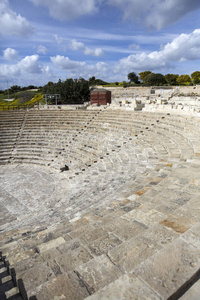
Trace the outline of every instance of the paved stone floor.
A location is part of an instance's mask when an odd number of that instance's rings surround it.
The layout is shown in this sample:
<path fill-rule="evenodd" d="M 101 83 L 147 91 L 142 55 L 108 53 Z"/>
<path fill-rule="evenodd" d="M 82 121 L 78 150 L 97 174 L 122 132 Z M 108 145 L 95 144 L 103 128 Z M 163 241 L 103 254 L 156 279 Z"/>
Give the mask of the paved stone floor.
<path fill-rule="evenodd" d="M 43 219 L 47 213 L 47 221 L 49 225 L 49 217 L 54 224 L 56 220 L 53 215 L 55 209 L 56 211 L 55 205 L 67 195 L 69 194 L 70 188 L 67 183 L 66 177 L 63 173 L 59 173 L 47 167 L 34 165 L 10 165 L 6 166 L 1 166 L 0 173 L 0 202 L 1 208 L 0 212 L 1 222 L 1 230 L 3 229 L 10 230 L 27 226 L 31 226 L 43 224 Z"/>

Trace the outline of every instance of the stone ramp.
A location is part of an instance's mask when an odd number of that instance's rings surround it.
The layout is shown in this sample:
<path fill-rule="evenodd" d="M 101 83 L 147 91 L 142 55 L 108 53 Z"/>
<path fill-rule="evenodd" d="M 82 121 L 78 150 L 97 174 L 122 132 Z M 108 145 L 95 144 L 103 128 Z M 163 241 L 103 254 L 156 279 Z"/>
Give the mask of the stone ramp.
<path fill-rule="evenodd" d="M 66 152 L 59 154 L 53 150 L 46 158 L 48 164 L 53 156 L 55 161 L 45 166 L 40 155 L 42 165 L 36 164 L 30 159 L 29 164 L 20 164 L 13 153 L 13 162 L 9 165 L 1 166 L 0 223 L 0 248 L 3 260 L 10 274 L 13 269 L 16 274 L 16 283 L 22 297 L 32 299 L 113 299 L 177 299 L 182 296 L 183 292 L 195 282 L 200 269 L 199 234 L 199 160 L 198 143 L 199 120 L 171 115 L 143 113 L 105 111 L 95 114 L 86 113 L 84 117 L 90 120 L 85 129 L 74 132 L 70 122 L 67 135 L 62 135 L 63 131 L 59 127 L 60 120 L 71 118 L 68 112 L 59 119 L 59 112 L 51 112 L 51 120 L 55 114 L 56 122 L 44 122 L 45 126 L 33 123 L 28 136 L 26 132 L 26 123 L 30 116 L 26 116 L 17 145 L 16 154 L 23 139 L 30 139 L 32 131 L 36 133 L 38 126 L 38 133 L 33 145 L 44 149 L 40 142 L 45 137 L 57 137 L 57 147 L 61 147 L 63 143 L 71 145 L 68 154 L 71 158 L 72 168 L 69 172 L 59 173 L 59 158 L 65 158 Z M 30 142 L 20 153 L 25 156 L 28 149 L 33 149 Z M 48 118 L 48 114 L 44 111 L 40 118 Z"/>

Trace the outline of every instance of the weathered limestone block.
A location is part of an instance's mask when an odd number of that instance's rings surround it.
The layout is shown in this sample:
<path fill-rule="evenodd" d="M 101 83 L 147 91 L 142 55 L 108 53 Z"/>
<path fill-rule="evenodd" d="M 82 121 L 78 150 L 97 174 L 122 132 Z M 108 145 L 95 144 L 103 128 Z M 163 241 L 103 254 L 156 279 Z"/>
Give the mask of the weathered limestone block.
<path fill-rule="evenodd" d="M 121 244 L 122 242 L 122 240 L 118 238 L 115 234 L 111 233 L 107 233 L 107 234 L 98 239 L 95 240 L 88 244 L 87 244 L 86 248 L 93 254 L 97 256 L 101 255 L 108 252 L 111 249 Z"/>
<path fill-rule="evenodd" d="M 92 260 L 76 268 L 76 272 L 77 271 L 79 275 L 86 284 L 91 292 L 94 292 L 110 283 L 115 280 L 122 275 L 122 274 L 121 270 L 116 267 L 109 259 L 106 255 L 102 255 L 98 257 L 96 257 Z"/>
<path fill-rule="evenodd" d="M 125 241 L 136 236 L 141 233 L 147 230 L 148 226 L 145 225 L 139 222 L 135 221 L 131 221 L 127 224 L 125 225 L 121 227 L 122 226 L 115 228 L 117 229 L 113 230 L 113 234 L 120 238 L 123 241 Z"/>
<path fill-rule="evenodd" d="M 105 230 L 101 227 L 99 227 L 91 231 L 89 229 L 87 233 L 86 231 L 80 238 L 82 242 L 83 241 L 85 243 L 90 243 L 90 242 L 102 237 L 102 236 L 106 234 L 106 230 Z"/>
<path fill-rule="evenodd" d="M 16 252 L 15 250 L 13 254 L 13 252 L 9 253 L 6 257 L 9 261 L 9 263 L 12 267 L 12 265 L 24 260 L 28 259 L 35 255 L 35 249 L 25 250 L 26 251 L 22 250 L 24 249 L 18 248 Z"/>
<path fill-rule="evenodd" d="M 41 253 L 52 248 L 54 248 L 66 242 L 64 238 L 63 237 L 59 237 L 59 238 L 52 240 L 46 243 L 41 244 L 37 246 L 38 251 Z"/>
<path fill-rule="evenodd" d="M 43 258 L 38 254 L 35 254 L 35 255 L 26 259 L 21 260 L 10 266 L 15 269 L 16 274 L 16 278 L 19 279 L 20 279 L 23 274 L 29 269 L 37 265 L 38 264 L 43 264 L 44 262 Z"/>
<path fill-rule="evenodd" d="M 13 287 L 13 288 L 5 292 L 5 293 L 6 298 L 4 299 L 17 299 L 17 297 L 20 297 L 19 291 L 18 287 Z"/>
<path fill-rule="evenodd" d="M 37 300 L 69 300 L 81 300 L 88 296 L 89 295 L 86 288 L 79 282 L 79 284 L 75 281 L 78 281 L 78 278 L 70 278 L 70 275 L 67 275 L 63 274 L 37 287 L 30 292 L 29 293 L 29 297 L 32 296 L 36 296 Z"/>
<path fill-rule="evenodd" d="M 156 239 L 152 239 L 147 237 L 143 237 L 139 235 L 139 236 L 136 237 L 129 240 L 109 251 L 108 254 L 112 261 L 122 269 L 127 272 L 129 272 L 133 270 L 135 266 L 146 260 L 146 259 L 154 254 L 162 248 L 157 242 Z"/>
<path fill-rule="evenodd" d="M 62 272 L 68 272 L 74 269 L 81 264 L 85 263 L 93 258 L 91 254 L 84 248 L 81 246 L 80 246 L 73 250 L 69 250 L 64 254 L 62 254 L 54 259 L 60 268 Z"/>
<path fill-rule="evenodd" d="M 185 285 L 194 275 L 200 268 L 200 250 L 192 245 L 183 240 L 184 239 L 179 238 L 160 251 L 150 258 L 142 263 L 133 270 L 134 274 L 139 277 L 147 283 L 149 287 L 150 287 L 159 294 L 165 299 L 173 295 L 180 287 Z"/>
<path fill-rule="evenodd" d="M 105 299 L 114 300 L 126 300 L 130 299 L 145 300 L 159 300 L 163 299 L 163 298 L 150 289 L 147 285 L 133 274 L 125 274 L 118 279 L 101 289 L 97 292 L 85 299 L 90 300 L 101 300 Z"/>
<path fill-rule="evenodd" d="M 196 222 L 191 219 L 188 218 L 184 216 L 179 215 L 175 213 L 170 215 L 169 214 L 168 218 L 161 221 L 160 222 L 162 225 L 172 229 L 173 230 L 179 233 L 183 233 L 185 232 L 193 226 Z"/>
<path fill-rule="evenodd" d="M 198 223 L 189 230 L 185 232 L 182 236 L 183 239 L 187 242 L 200 249 L 200 233 L 199 235 L 200 229 L 200 223 Z"/>
<path fill-rule="evenodd" d="M 41 264 L 38 264 L 27 270 L 24 273 L 21 277 L 22 280 L 26 291 L 28 291 L 27 292 L 29 296 L 29 291 L 30 291 L 34 289 L 44 283 L 54 278 L 55 278 L 55 276 L 51 268 L 45 263 Z"/>
<path fill-rule="evenodd" d="M 134 220 L 135 220 L 144 224 L 147 226 L 151 226 L 154 224 L 156 224 L 164 218 L 167 216 L 160 212 L 155 209 L 153 209 L 147 212 L 143 212 L 142 210 L 136 209 L 138 210 L 133 210 L 130 212 L 126 214 L 121 218 L 123 218 L 129 221 Z"/>
<path fill-rule="evenodd" d="M 69 233 L 70 237 L 75 238 L 80 237 L 78 236 L 82 236 L 88 233 L 89 232 L 90 232 L 94 229 L 96 228 L 91 224 L 86 225 L 88 226 L 83 226 L 80 228 L 76 230 L 72 231 Z"/>

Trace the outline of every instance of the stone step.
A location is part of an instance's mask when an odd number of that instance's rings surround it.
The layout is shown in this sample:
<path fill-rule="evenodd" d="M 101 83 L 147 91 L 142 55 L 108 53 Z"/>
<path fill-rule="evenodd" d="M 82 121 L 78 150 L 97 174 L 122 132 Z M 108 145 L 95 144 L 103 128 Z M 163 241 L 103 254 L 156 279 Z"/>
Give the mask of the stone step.
<path fill-rule="evenodd" d="M 61 299 L 76 300 L 82 300 L 88 297 L 89 294 L 88 289 L 83 283 L 81 279 L 73 272 L 71 272 L 72 273 L 58 275 L 58 276 L 35 288 L 34 288 L 28 292 L 29 297 L 33 296 L 34 297 L 38 300 Z"/>
<path fill-rule="evenodd" d="M 90 296 L 85 299 L 90 300 L 97 300 L 108 299 L 113 300 L 117 299 L 124 300 L 130 299 L 147 300 L 159 300 L 163 299 L 160 295 L 155 292 L 146 284 L 141 280 L 133 274 L 129 273 L 123 275 L 114 281 L 102 288 L 101 288 L 96 292 Z"/>
<path fill-rule="evenodd" d="M 19 291 L 19 289 L 14 286 L 13 278 L 9 275 L 8 270 L 4 263 L 4 262 L 1 257 L 0 260 L 0 299 L 4 300 L 9 299 L 22 300 L 21 295 Z"/>
<path fill-rule="evenodd" d="M 110 283 L 114 281 L 118 278 L 123 275 L 123 273 L 118 267 L 114 265 L 106 255 L 103 255 L 96 257 L 88 262 L 77 267 L 75 271 L 87 287 L 91 294 L 92 293 L 93 293 L 109 284 Z"/>
<path fill-rule="evenodd" d="M 23 299 L 20 294 L 20 292 L 18 288 L 19 287 L 13 287 L 13 288 L 5 292 L 6 299 L 13 300 L 11 299 L 16 300 L 21 300 Z"/>

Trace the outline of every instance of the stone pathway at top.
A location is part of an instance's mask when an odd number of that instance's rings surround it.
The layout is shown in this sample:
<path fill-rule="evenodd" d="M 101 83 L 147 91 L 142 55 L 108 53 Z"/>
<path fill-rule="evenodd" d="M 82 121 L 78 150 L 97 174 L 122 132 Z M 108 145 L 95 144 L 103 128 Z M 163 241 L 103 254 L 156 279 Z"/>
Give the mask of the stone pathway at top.
<path fill-rule="evenodd" d="M 91 111 L 52 111 L 0 112 L 1 141 L 0 146 L 0 219 L 1 283 L 0 294 L 3 299 L 68 299 L 178 299 L 182 297 L 193 300 L 196 296 L 190 296 L 192 289 L 198 289 L 198 279 L 200 267 L 200 211 L 199 196 L 200 192 L 199 169 L 200 144 L 199 140 L 200 126 L 199 119 L 194 117 L 163 114 L 107 110 Z M 67 172 L 59 170 L 66 165 L 70 168 Z"/>

